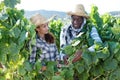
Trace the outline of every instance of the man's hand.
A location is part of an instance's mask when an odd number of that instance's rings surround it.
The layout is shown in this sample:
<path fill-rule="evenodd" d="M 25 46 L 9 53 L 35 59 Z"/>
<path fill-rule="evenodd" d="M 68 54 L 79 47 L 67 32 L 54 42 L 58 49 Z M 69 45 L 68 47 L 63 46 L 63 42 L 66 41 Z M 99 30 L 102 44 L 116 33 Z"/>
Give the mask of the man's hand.
<path fill-rule="evenodd" d="M 76 51 L 75 55 L 73 56 L 75 56 L 73 60 L 72 59 L 72 63 L 79 61 L 81 58 L 82 52 L 83 51 L 80 50 Z"/>
<path fill-rule="evenodd" d="M 69 63 L 68 60 L 69 57 L 66 55 L 63 57 L 64 63 L 66 65 Z"/>

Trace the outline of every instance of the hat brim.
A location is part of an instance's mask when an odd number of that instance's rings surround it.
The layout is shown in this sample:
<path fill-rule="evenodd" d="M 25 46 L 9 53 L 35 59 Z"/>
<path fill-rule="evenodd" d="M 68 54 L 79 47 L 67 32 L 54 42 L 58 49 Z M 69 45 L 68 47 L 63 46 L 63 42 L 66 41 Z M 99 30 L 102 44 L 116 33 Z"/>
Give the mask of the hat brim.
<path fill-rule="evenodd" d="M 73 12 L 70 11 L 66 13 L 71 16 L 72 15 L 81 16 L 86 18 L 86 19 L 90 18 L 87 14 L 83 13 L 85 14 Z"/>
<path fill-rule="evenodd" d="M 57 15 L 54 15 L 47 20 L 49 22 L 53 20 L 56 16 Z"/>
<path fill-rule="evenodd" d="M 57 15 L 55 15 L 51 17 L 42 23 L 43 24 L 48 23 L 53 20 L 56 16 Z"/>
<path fill-rule="evenodd" d="M 36 27 L 43 24 L 49 23 L 49 21 L 47 20 L 43 22 L 41 22 L 38 20 L 35 24 Z"/>
<path fill-rule="evenodd" d="M 44 20 L 46 21 L 41 22 L 38 20 L 35 25 L 37 26 L 48 23 L 53 20 L 56 16 L 57 15 L 50 17 L 51 18 Z"/>

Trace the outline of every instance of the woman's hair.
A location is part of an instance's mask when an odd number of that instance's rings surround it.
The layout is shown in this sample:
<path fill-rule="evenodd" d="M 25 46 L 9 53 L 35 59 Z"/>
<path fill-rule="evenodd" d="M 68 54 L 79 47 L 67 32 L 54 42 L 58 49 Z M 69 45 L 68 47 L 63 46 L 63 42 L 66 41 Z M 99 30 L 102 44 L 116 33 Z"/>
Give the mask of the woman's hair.
<path fill-rule="evenodd" d="M 48 32 L 50 33 L 45 34 L 45 41 L 49 43 L 54 43 L 55 39 L 52 33 Z"/>
<path fill-rule="evenodd" d="M 55 39 L 52 33 L 48 32 L 49 33 L 45 34 L 45 41 L 48 43 L 54 43 L 55 41 Z M 38 31 L 35 29 L 36 34 L 38 34 Z M 39 27 L 39 26 L 38 25 L 38 27 Z"/>

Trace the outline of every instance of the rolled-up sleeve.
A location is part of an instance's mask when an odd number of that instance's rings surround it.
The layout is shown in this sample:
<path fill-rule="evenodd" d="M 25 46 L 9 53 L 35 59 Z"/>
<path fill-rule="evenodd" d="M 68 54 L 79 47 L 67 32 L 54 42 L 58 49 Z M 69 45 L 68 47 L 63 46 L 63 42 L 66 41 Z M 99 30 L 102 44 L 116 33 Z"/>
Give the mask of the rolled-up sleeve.
<path fill-rule="evenodd" d="M 65 27 L 61 29 L 60 38 L 60 50 L 61 48 L 62 49 L 67 45 L 66 41 L 68 40 L 66 40 L 67 38 L 66 34 L 67 36 L 66 32 L 66 28 Z M 63 56 L 65 56 L 65 55 L 62 51 L 62 50 L 60 52 L 60 59 L 63 60 Z"/>
<path fill-rule="evenodd" d="M 60 54 L 58 53 L 58 49 L 56 45 L 55 46 L 55 52 L 56 58 L 54 59 L 59 60 L 60 60 Z"/>
<path fill-rule="evenodd" d="M 66 44 L 66 32 L 65 28 L 63 28 L 61 29 L 60 38 L 60 44 L 61 50 Z"/>
<path fill-rule="evenodd" d="M 36 52 L 37 48 L 36 46 L 32 46 L 32 52 L 31 50 L 30 61 L 29 59 L 30 63 L 35 63 Z"/>
<path fill-rule="evenodd" d="M 90 34 L 91 38 L 96 42 L 101 42 L 102 44 L 102 41 L 100 37 L 96 28 L 94 27 L 92 27 Z M 94 48 L 96 46 L 93 45 L 89 47 L 88 50 L 91 51 L 95 51 Z"/>
<path fill-rule="evenodd" d="M 98 33 L 96 28 L 94 27 L 93 27 L 90 34 L 93 40 L 97 42 L 101 42 L 102 44 L 102 41 Z"/>

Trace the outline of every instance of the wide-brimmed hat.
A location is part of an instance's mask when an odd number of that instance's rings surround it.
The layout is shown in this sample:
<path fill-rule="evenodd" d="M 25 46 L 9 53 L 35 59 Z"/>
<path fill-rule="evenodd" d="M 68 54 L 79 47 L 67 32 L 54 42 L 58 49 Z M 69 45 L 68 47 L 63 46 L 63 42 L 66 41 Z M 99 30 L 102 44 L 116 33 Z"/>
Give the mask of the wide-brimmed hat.
<path fill-rule="evenodd" d="M 86 18 L 89 18 L 88 14 L 87 14 L 83 5 L 81 4 L 77 4 L 73 10 L 66 13 L 69 15 L 73 15 L 82 16 Z"/>
<path fill-rule="evenodd" d="M 48 19 L 46 18 L 42 15 L 38 13 L 37 13 L 31 17 L 30 20 L 36 27 L 43 24 L 50 22 L 54 17 L 52 17 Z"/>

